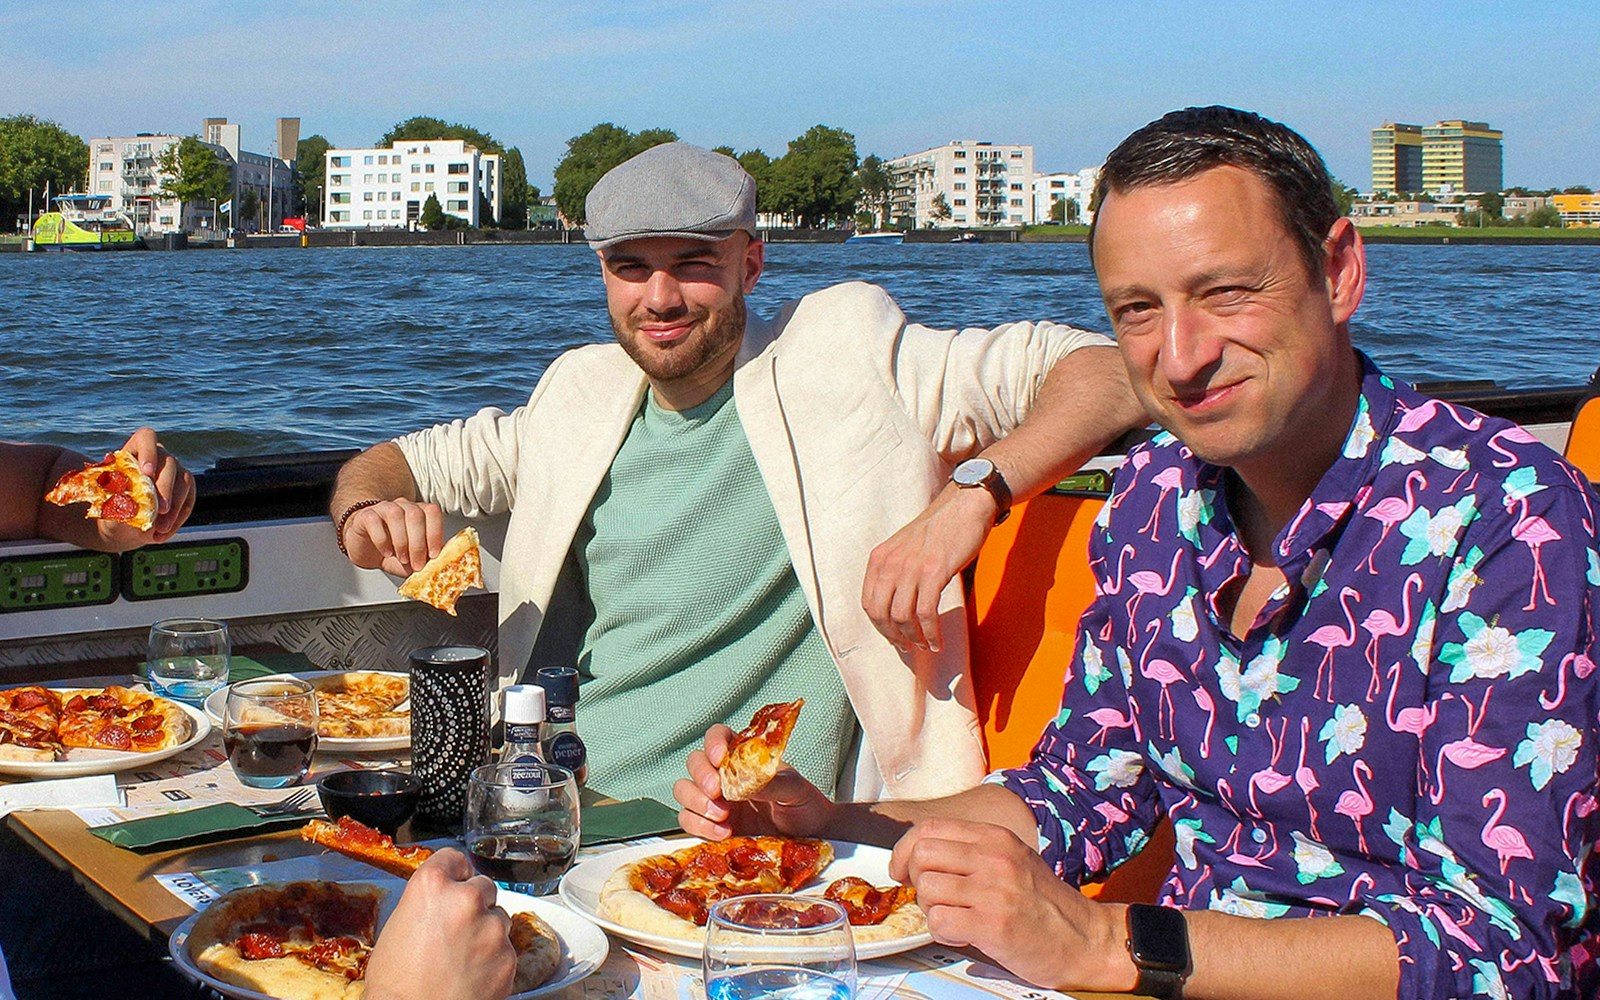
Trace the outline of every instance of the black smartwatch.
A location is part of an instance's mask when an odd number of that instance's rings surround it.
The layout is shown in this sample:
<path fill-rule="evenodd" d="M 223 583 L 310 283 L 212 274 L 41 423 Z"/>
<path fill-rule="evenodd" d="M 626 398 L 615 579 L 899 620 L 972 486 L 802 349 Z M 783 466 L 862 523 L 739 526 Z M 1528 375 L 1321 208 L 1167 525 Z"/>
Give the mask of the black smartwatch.
<path fill-rule="evenodd" d="M 991 494 L 997 506 L 997 512 L 993 523 L 997 525 L 1003 522 L 1009 515 L 1013 497 L 1010 488 L 993 462 L 984 458 L 972 458 L 959 463 L 952 472 L 951 481 L 961 488 L 983 488 Z"/>
<path fill-rule="evenodd" d="M 1182 912 L 1176 909 L 1146 904 L 1130 904 L 1127 911 L 1128 949 L 1138 972 L 1138 979 L 1133 992 L 1167 1000 L 1181 1000 L 1185 980 L 1192 970 L 1186 921 Z"/>

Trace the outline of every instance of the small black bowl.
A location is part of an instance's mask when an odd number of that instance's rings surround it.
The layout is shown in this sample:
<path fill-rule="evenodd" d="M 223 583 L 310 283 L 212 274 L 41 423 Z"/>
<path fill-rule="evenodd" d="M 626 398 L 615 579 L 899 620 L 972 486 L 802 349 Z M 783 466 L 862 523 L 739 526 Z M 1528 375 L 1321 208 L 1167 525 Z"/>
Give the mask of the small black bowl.
<path fill-rule="evenodd" d="M 413 814 L 417 806 L 422 786 L 421 780 L 408 773 L 397 771 L 371 771 L 353 770 L 333 773 L 320 779 L 317 784 L 320 801 L 331 820 L 347 815 L 360 822 L 392 836 Z"/>

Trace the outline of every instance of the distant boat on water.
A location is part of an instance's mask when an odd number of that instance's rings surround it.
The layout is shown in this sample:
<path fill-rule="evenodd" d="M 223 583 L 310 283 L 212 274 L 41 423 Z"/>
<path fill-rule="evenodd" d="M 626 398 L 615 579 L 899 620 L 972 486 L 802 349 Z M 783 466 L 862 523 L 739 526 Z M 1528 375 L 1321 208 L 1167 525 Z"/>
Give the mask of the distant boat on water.
<path fill-rule="evenodd" d="M 40 250 L 81 250 L 128 249 L 136 246 L 135 235 L 125 217 L 111 209 L 111 195 L 69 194 L 53 198 L 56 211 L 43 213 L 35 221 L 32 232 L 35 247 Z"/>
<path fill-rule="evenodd" d="M 848 244 L 875 244 L 898 245 L 904 242 L 904 233 L 898 232 L 857 232 L 844 241 Z"/>
<path fill-rule="evenodd" d="M 970 232 L 964 232 L 951 238 L 949 242 L 954 243 L 981 243 L 982 239 L 978 234 Z"/>

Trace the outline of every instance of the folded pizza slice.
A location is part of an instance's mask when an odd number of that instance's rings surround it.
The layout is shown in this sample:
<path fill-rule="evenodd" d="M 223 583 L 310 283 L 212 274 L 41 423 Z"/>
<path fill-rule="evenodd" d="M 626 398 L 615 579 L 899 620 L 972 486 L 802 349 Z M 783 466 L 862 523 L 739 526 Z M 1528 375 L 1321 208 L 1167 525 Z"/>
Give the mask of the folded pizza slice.
<path fill-rule="evenodd" d="M 300 832 L 301 839 L 315 843 L 403 878 L 409 878 L 432 853 L 430 849 L 418 846 L 398 846 L 392 838 L 345 815 L 334 822 L 311 820 Z"/>
<path fill-rule="evenodd" d="M 729 801 L 746 801 L 767 785 L 776 774 L 782 762 L 782 754 L 790 738 L 805 699 L 797 699 L 792 702 L 767 705 L 756 712 L 749 726 L 734 736 L 719 770 L 723 798 Z"/>
<path fill-rule="evenodd" d="M 102 462 L 86 464 L 83 469 L 66 473 L 44 497 L 48 502 L 62 506 L 77 503 L 89 503 L 86 516 L 90 518 L 125 522 L 139 531 L 147 531 L 153 526 L 157 512 L 158 497 L 154 481 L 143 473 L 132 454 L 126 451 L 120 450 L 108 454 Z"/>
<path fill-rule="evenodd" d="M 472 526 L 464 528 L 445 543 L 439 554 L 405 580 L 398 590 L 403 597 L 424 602 L 455 616 L 455 603 L 469 587 L 484 588 L 478 534 Z"/>

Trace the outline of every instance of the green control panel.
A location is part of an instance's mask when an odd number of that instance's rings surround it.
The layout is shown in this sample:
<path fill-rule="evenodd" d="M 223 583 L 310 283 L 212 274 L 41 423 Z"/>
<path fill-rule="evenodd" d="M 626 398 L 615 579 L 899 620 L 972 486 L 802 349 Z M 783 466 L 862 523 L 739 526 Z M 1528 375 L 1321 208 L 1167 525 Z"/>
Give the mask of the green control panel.
<path fill-rule="evenodd" d="M 228 593 L 243 590 L 248 582 L 248 547 L 244 538 L 224 538 L 195 543 L 174 543 L 147 546 L 124 555 L 122 561 L 122 596 L 129 601 L 153 600 L 204 594 Z"/>
<path fill-rule="evenodd" d="M 105 553 L 71 551 L 0 557 L 0 612 L 86 606 L 110 603 L 116 598 L 118 573 L 117 556 Z"/>

